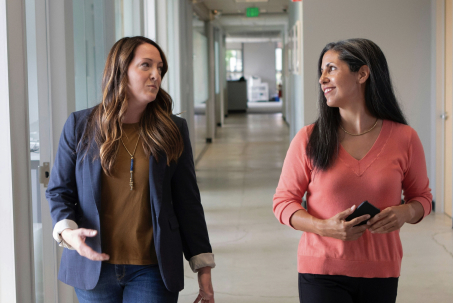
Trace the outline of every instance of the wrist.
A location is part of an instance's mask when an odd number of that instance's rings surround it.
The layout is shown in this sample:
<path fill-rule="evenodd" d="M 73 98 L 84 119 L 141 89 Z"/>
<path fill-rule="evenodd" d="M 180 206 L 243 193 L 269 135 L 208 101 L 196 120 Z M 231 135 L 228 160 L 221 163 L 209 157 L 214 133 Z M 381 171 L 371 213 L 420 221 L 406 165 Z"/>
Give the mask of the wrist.
<path fill-rule="evenodd" d="M 404 220 L 402 220 L 406 223 L 410 222 L 413 218 L 413 212 L 414 212 L 412 208 L 409 204 L 403 204 L 399 206 L 401 208 L 405 210 L 403 212 L 404 216 Z"/>
<path fill-rule="evenodd" d="M 411 203 L 404 204 L 407 208 L 407 217 L 405 222 L 408 223 L 415 223 L 420 220 L 420 217 L 424 215 L 422 214 L 417 214 L 417 207 L 419 203 L 415 202 L 409 202 Z"/>
<path fill-rule="evenodd" d="M 324 237 L 325 236 L 324 232 L 325 230 L 324 225 L 325 227 L 325 220 L 318 219 L 314 217 L 312 217 L 312 226 L 314 230 L 314 234 L 315 233 L 319 235 Z"/>
<path fill-rule="evenodd" d="M 207 266 L 208 267 L 205 267 L 198 269 L 198 274 L 200 275 L 207 274 L 211 274 L 211 267 Z"/>
<path fill-rule="evenodd" d="M 64 241 L 65 239 L 64 235 L 67 235 L 67 232 L 73 230 L 69 228 L 67 228 L 63 230 L 60 234 L 60 236 L 61 236 Z"/>

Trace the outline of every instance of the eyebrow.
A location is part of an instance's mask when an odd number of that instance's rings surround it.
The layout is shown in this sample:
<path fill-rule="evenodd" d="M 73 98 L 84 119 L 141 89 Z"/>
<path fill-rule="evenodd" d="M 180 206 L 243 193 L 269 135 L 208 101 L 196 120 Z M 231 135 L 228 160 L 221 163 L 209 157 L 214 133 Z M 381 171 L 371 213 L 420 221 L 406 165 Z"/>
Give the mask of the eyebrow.
<path fill-rule="evenodd" d="M 154 60 L 149 58 L 144 58 L 142 59 L 151 60 L 149 61 L 154 62 Z M 156 63 L 161 64 L 162 63 L 163 65 L 163 61 L 160 61 Z"/>
<path fill-rule="evenodd" d="M 330 62 L 325 65 L 327 67 L 328 67 L 334 62 Z M 322 71 L 323 69 L 321 66 L 320 70 Z"/>

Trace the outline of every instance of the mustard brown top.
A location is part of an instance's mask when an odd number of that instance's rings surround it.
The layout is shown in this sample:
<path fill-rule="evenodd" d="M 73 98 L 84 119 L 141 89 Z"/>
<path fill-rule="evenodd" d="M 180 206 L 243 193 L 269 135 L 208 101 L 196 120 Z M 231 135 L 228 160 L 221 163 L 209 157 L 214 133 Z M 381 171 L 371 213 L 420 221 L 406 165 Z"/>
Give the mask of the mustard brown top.
<path fill-rule="evenodd" d="M 142 146 L 142 139 L 139 139 L 139 123 L 123 124 L 123 134 L 122 139 L 129 152 L 133 154 L 137 140 L 139 140 L 134 157 L 133 176 L 133 190 L 130 189 L 130 172 L 131 158 L 121 142 L 113 169 L 113 176 L 109 177 L 103 171 L 101 183 L 101 207 L 100 218 L 102 234 L 102 251 L 110 256 L 109 263 L 116 264 L 149 265 L 158 263 L 154 245 L 152 219 L 150 201 L 149 174 L 149 157 L 146 156 Z"/>

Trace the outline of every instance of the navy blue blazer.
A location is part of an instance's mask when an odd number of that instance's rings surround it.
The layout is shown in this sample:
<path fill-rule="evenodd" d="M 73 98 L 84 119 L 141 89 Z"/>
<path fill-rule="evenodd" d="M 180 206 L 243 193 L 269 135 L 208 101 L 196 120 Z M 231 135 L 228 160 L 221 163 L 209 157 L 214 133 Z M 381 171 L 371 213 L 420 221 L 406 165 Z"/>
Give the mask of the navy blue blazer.
<path fill-rule="evenodd" d="M 184 119 L 172 116 L 182 136 L 184 144 L 183 153 L 176 163 L 172 162 L 168 167 L 166 155 L 161 153 L 158 161 L 151 155 L 149 162 L 149 174 L 150 196 L 154 240 L 158 263 L 164 283 L 168 290 L 175 292 L 182 290 L 184 286 L 183 267 L 183 253 L 187 260 L 199 254 L 212 252 L 196 179 L 192 153 L 187 124 Z M 99 148 L 93 143 L 84 160 L 84 152 L 78 152 L 77 147 L 86 127 L 87 119 L 93 108 L 72 113 L 66 122 L 62 132 L 57 153 L 46 194 L 49 203 L 53 225 L 62 220 L 67 219 L 75 221 L 80 228 L 93 229 L 99 231 L 95 237 L 86 239 L 86 244 L 99 253 L 102 253 L 100 222 L 99 214 L 101 201 L 101 177 L 102 169 L 98 156 L 93 162 L 93 156 L 99 155 Z M 58 277 L 63 283 L 82 289 L 94 289 L 100 277 L 101 261 L 93 261 L 81 256 L 74 250 L 64 249 Z"/>

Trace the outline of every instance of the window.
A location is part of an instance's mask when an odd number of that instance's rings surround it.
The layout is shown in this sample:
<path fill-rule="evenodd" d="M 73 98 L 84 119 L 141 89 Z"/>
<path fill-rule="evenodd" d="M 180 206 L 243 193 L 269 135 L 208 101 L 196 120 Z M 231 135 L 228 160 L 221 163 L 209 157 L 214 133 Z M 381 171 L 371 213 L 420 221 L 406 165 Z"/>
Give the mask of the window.
<path fill-rule="evenodd" d="M 227 76 L 227 80 L 237 80 L 243 76 L 243 69 L 242 54 L 242 50 L 227 50 L 226 53 L 226 62 Z"/>

